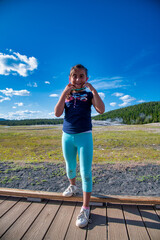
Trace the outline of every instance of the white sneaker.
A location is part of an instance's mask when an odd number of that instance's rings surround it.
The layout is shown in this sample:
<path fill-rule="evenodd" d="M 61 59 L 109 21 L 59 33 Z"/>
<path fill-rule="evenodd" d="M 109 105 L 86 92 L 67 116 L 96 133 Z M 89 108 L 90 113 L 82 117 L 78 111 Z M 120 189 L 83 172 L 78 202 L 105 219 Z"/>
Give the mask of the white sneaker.
<path fill-rule="evenodd" d="M 63 192 L 63 196 L 68 197 L 70 197 L 77 194 L 78 190 L 78 188 L 74 185 L 69 185 L 69 187 Z"/>
<path fill-rule="evenodd" d="M 88 222 L 92 222 L 91 221 L 89 218 L 90 213 L 90 209 L 83 209 L 83 208 L 82 206 L 80 213 L 77 218 L 76 222 L 76 226 L 82 228 L 86 226 L 87 226 Z"/>

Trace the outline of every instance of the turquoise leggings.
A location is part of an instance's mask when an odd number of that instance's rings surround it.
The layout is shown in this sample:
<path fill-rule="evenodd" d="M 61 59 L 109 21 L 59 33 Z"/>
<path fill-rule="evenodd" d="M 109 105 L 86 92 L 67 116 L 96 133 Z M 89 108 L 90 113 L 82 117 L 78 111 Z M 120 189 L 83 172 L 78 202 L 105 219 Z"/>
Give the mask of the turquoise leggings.
<path fill-rule="evenodd" d="M 72 179 L 76 177 L 76 170 L 77 160 L 76 162 L 77 155 L 77 151 L 78 153 L 80 165 L 80 172 L 82 180 L 82 188 L 84 192 L 91 192 L 92 190 L 92 172 L 91 167 L 92 169 L 93 149 L 93 145 L 92 132 L 81 133 L 75 134 L 68 134 L 63 132 L 62 139 L 62 143 L 63 155 L 65 159 L 66 163 L 66 167 L 67 175 L 69 179 Z"/>

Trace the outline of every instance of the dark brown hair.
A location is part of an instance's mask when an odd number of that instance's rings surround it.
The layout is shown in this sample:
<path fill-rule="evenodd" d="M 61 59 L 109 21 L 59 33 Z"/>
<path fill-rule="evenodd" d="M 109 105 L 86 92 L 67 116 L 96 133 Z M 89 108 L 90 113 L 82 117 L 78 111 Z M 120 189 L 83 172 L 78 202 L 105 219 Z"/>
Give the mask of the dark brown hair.
<path fill-rule="evenodd" d="M 72 73 L 74 70 L 80 69 L 83 69 L 85 71 L 87 78 L 88 76 L 88 69 L 83 66 L 84 65 L 78 64 L 74 66 L 73 66 L 70 71 L 70 77 Z"/>

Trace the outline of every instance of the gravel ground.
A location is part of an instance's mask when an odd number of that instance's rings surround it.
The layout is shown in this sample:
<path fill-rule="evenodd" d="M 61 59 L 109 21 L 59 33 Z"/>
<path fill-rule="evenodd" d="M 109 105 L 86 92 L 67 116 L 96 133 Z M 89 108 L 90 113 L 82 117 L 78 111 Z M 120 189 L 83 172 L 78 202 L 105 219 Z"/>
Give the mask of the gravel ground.
<path fill-rule="evenodd" d="M 123 164 L 118 163 L 114 164 L 104 164 L 106 165 L 94 164 L 93 167 L 93 190 L 92 194 L 105 195 L 123 195 L 146 196 L 160 196 L 160 165 L 154 164 L 149 164 L 127 163 Z M 19 164 L 11 162 L 0 162 L 0 187 L 12 188 L 25 189 L 46 191 L 53 192 L 63 192 L 68 185 L 68 181 L 66 175 L 65 168 L 65 164 L 45 163 L 19 163 Z M 81 180 L 79 172 L 79 166 L 77 166 L 77 185 L 81 191 L 78 192 L 82 193 L 81 186 Z"/>

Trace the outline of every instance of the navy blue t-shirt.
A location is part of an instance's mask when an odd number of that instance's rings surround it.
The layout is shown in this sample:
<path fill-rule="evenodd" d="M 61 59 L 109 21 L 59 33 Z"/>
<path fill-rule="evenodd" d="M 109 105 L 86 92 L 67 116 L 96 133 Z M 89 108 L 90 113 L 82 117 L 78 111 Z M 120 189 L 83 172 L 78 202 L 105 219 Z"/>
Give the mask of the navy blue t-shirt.
<path fill-rule="evenodd" d="M 93 95 L 92 92 L 88 92 L 84 91 L 83 92 L 75 93 L 71 93 L 71 95 L 66 99 L 65 104 L 65 114 L 63 126 L 63 131 L 67 133 L 72 134 L 79 133 L 87 131 L 92 130 L 91 115 L 91 108 Z"/>

